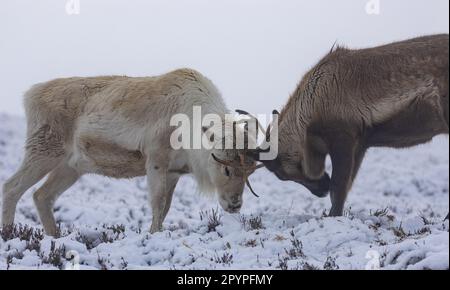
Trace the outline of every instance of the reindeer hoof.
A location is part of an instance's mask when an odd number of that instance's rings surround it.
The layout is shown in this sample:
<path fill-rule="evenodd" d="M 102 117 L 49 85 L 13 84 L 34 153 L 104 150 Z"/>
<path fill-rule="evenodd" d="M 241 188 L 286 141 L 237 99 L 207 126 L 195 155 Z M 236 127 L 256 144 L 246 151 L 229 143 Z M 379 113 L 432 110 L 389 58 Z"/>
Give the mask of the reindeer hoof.
<path fill-rule="evenodd" d="M 163 228 L 162 230 L 162 226 L 160 227 L 156 227 L 152 226 L 150 230 L 150 234 L 154 234 L 160 232 L 162 232 Z"/>

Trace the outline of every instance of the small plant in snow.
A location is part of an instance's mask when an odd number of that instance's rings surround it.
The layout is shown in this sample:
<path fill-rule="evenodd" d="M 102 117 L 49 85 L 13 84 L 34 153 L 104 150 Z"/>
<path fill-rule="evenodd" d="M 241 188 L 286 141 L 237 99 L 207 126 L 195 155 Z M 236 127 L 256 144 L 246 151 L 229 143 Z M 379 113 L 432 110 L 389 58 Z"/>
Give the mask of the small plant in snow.
<path fill-rule="evenodd" d="M 85 245 L 88 250 L 91 250 L 98 246 L 99 242 L 98 244 L 97 238 L 94 238 L 81 233 L 80 234 L 79 232 L 75 238 L 77 241 Z"/>
<path fill-rule="evenodd" d="M 49 264 L 54 266 L 58 268 L 58 269 L 62 269 L 65 258 L 66 250 L 64 245 L 57 247 L 56 246 L 56 242 L 52 240 L 51 244 L 50 251 L 46 256 L 42 253 L 40 254 L 43 264 Z"/>
<path fill-rule="evenodd" d="M 6 226 L 0 229 L 0 235 L 4 242 L 14 239 L 18 239 L 21 241 L 25 241 L 26 245 L 25 244 L 25 249 L 32 251 L 40 252 L 41 244 L 42 239 L 43 240 L 44 236 L 43 231 L 38 229 L 33 228 L 28 226 L 18 225 L 11 226 Z"/>
<path fill-rule="evenodd" d="M 6 258 L 7 270 L 9 270 L 12 263 L 13 263 L 14 259 L 20 260 L 23 259 L 24 255 L 23 252 L 20 252 L 17 250 L 14 251 L 16 252 L 8 254 Z"/>
<path fill-rule="evenodd" d="M 387 218 L 388 220 L 388 221 L 392 222 L 396 219 L 395 218 L 393 215 L 389 214 L 389 208 L 385 207 L 387 208 L 381 209 L 379 209 L 374 212 L 370 211 L 370 215 L 375 217 L 382 218 Z"/>
<path fill-rule="evenodd" d="M 355 216 L 353 212 L 352 213 L 352 209 L 350 206 L 348 209 L 344 210 L 343 215 L 345 217 L 349 219 L 350 220 L 354 220 L 355 218 Z"/>
<path fill-rule="evenodd" d="M 306 256 L 303 251 L 303 245 L 301 241 L 297 239 L 294 232 L 292 230 L 291 233 L 291 248 L 289 249 L 285 249 L 285 250 L 287 257 L 292 259 L 305 258 Z"/>
<path fill-rule="evenodd" d="M 216 254 L 213 259 L 213 260 L 216 264 L 231 265 L 233 262 L 233 255 L 227 252 L 226 252 L 221 256 L 219 256 L 216 252 Z"/>
<path fill-rule="evenodd" d="M 302 269 L 303 270 L 312 271 L 316 271 L 320 270 L 320 268 L 311 264 L 310 264 L 307 262 L 303 262 L 301 263 Z"/>
<path fill-rule="evenodd" d="M 328 257 L 325 263 L 324 264 L 323 269 L 326 270 L 339 270 L 339 267 L 336 262 L 336 258 L 334 257 Z"/>
<path fill-rule="evenodd" d="M 291 231 L 290 236 L 291 234 L 291 246 L 289 249 L 285 249 L 285 255 L 281 256 L 282 255 L 278 254 L 278 268 L 282 270 L 288 270 L 288 262 L 291 260 L 295 260 L 307 258 L 303 251 L 303 245 L 301 241 L 296 238 L 294 231 Z M 298 263 L 298 269 L 300 269 L 300 265 Z"/>
<path fill-rule="evenodd" d="M 104 225 L 104 228 L 108 229 L 106 230 L 111 230 L 115 235 L 119 235 L 124 234 L 126 229 L 125 225 L 121 224 L 117 225 L 109 226 Z"/>
<path fill-rule="evenodd" d="M 403 240 L 409 236 L 409 234 L 405 232 L 405 231 L 401 222 L 399 226 L 392 229 L 395 236 L 401 240 Z"/>
<path fill-rule="evenodd" d="M 278 268 L 282 270 L 288 270 L 288 264 L 289 258 L 285 256 L 282 256 L 278 255 Z"/>
<path fill-rule="evenodd" d="M 122 270 L 126 270 L 128 268 L 128 264 L 130 264 L 122 257 L 121 256 L 121 260 L 120 269 Z"/>
<path fill-rule="evenodd" d="M 215 232 L 217 227 L 222 224 L 221 221 L 222 215 L 220 214 L 218 209 L 213 209 L 209 211 L 201 211 L 200 213 L 200 217 L 201 221 L 207 221 L 208 232 Z"/>
<path fill-rule="evenodd" d="M 13 261 L 13 257 L 12 255 L 8 255 L 6 258 L 7 270 L 10 270 L 10 267 Z"/>
<path fill-rule="evenodd" d="M 241 215 L 240 218 L 241 223 L 243 227 L 246 231 L 249 231 L 260 230 L 264 228 L 262 221 L 262 217 L 260 216 L 255 217 L 251 216 L 252 217 L 248 218 L 243 215 Z"/>
<path fill-rule="evenodd" d="M 0 235 L 4 242 L 17 238 L 22 241 L 27 241 L 29 242 L 33 240 L 37 240 L 42 241 L 44 237 L 43 231 L 38 229 L 35 229 L 26 225 L 25 226 L 18 224 L 20 225 L 5 226 L 0 229 Z"/>
<path fill-rule="evenodd" d="M 252 240 L 247 240 L 244 245 L 246 247 L 252 247 L 252 248 L 257 246 L 257 241 L 254 239 L 250 239 Z"/>
<path fill-rule="evenodd" d="M 108 259 L 101 257 L 99 253 L 97 253 L 97 261 L 100 267 L 100 269 L 105 271 L 109 269 L 107 263 L 111 264 L 111 263 Z"/>
<path fill-rule="evenodd" d="M 425 216 L 426 215 L 422 213 L 420 216 L 421 219 L 424 225 L 427 226 L 434 225 L 434 222 L 429 218 Z"/>
<path fill-rule="evenodd" d="M 107 230 L 101 232 L 100 239 L 101 243 L 112 243 L 125 237 L 125 226 L 123 225 L 118 225 L 108 226 L 104 225 L 103 228 Z"/>
<path fill-rule="evenodd" d="M 389 212 L 388 208 L 383 208 L 385 209 L 379 209 L 372 213 L 372 211 L 370 211 L 370 215 L 377 217 L 383 217 L 387 216 Z"/>

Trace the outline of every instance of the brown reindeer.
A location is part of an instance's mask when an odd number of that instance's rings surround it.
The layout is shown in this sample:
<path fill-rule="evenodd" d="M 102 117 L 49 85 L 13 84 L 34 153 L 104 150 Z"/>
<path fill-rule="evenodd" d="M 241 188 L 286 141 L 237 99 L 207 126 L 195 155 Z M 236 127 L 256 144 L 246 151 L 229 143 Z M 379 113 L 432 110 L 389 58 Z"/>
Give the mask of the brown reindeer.
<path fill-rule="evenodd" d="M 332 208 L 329 216 L 341 216 L 348 193 L 357 174 L 368 147 L 382 147 L 405 148 L 430 141 L 436 135 L 449 133 L 449 35 L 436 35 L 422 37 L 373 48 L 357 50 L 351 50 L 340 47 L 334 49 L 319 62 L 303 79 L 279 116 L 278 137 L 278 157 L 272 161 L 261 160 L 269 170 L 282 180 L 291 180 L 306 186 L 312 193 L 323 198 L 331 191 Z M 331 179 L 325 171 L 325 160 L 327 155 L 331 156 L 333 170 Z M 250 153 L 255 160 L 259 160 L 260 151 Z"/>

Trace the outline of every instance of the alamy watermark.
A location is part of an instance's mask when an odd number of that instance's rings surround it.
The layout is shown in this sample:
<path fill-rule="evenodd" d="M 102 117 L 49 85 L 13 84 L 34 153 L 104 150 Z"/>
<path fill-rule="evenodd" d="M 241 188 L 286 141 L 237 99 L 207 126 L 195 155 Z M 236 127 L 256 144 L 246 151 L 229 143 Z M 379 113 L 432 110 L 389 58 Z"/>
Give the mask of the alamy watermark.
<path fill-rule="evenodd" d="M 369 0 L 366 4 L 365 9 L 367 14 L 370 15 L 380 15 L 381 13 L 381 0 Z"/>
<path fill-rule="evenodd" d="M 381 268 L 381 256 L 379 252 L 374 250 L 371 250 L 367 252 L 365 258 L 369 260 L 365 267 L 365 270 L 380 270 Z"/>
<path fill-rule="evenodd" d="M 65 7 L 65 10 L 68 15 L 79 15 L 81 11 L 81 7 L 80 0 L 67 0 Z"/>
<path fill-rule="evenodd" d="M 380 15 L 381 13 L 381 0 L 368 0 L 365 6 L 365 10 L 368 15 Z M 81 7 L 80 0 L 67 0 L 65 7 L 65 10 L 68 15 L 79 15 L 81 11 Z"/>
<path fill-rule="evenodd" d="M 170 126 L 177 127 L 170 136 L 170 142 L 172 149 L 178 150 L 182 149 L 189 150 L 195 149 L 218 150 L 236 149 L 239 150 L 258 150 L 260 156 L 260 160 L 274 160 L 278 154 L 278 115 L 273 115 L 270 126 L 270 132 L 264 136 L 263 141 L 259 145 L 258 138 L 261 132 L 265 132 L 259 120 L 264 121 L 261 123 L 267 123 L 268 119 L 266 115 L 258 115 L 258 117 L 239 116 L 238 118 L 232 114 L 218 115 L 220 114 L 203 114 L 201 106 L 194 106 L 191 114 L 177 114 L 173 115 L 170 121 Z"/>
<path fill-rule="evenodd" d="M 68 262 L 65 264 L 64 269 L 65 270 L 80 270 L 80 257 L 78 252 L 73 250 L 66 252 L 65 258 L 66 258 Z"/>

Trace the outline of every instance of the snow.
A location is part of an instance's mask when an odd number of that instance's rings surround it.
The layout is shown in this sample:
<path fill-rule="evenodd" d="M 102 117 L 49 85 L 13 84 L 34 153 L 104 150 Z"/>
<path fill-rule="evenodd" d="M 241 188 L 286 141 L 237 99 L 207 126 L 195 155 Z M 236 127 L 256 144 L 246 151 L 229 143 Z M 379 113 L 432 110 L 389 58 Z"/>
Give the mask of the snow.
<path fill-rule="evenodd" d="M 193 179 L 184 177 L 177 186 L 172 206 L 164 225 L 166 231 L 152 235 L 148 231 L 151 221 L 151 211 L 148 206 L 145 179 L 115 180 L 97 176 L 85 176 L 58 200 L 55 207 L 55 216 L 61 224 L 62 237 L 58 239 L 39 235 L 40 224 L 32 200 L 32 193 L 38 186 L 27 192 L 18 205 L 16 222 L 35 229 L 35 239 L 17 237 L 9 240 L 0 238 L 0 269 L 56 269 L 71 266 L 71 261 L 79 261 L 81 269 L 362 269 L 370 268 L 397 269 L 449 269 L 449 222 L 442 222 L 449 210 L 449 164 L 448 137 L 437 138 L 429 144 L 405 150 L 375 149 L 370 151 L 348 199 L 346 216 L 338 218 L 323 217 L 324 211 L 330 208 L 329 199 L 318 199 L 297 184 L 279 181 L 269 172 L 262 170 L 251 177 L 254 189 L 262 196 L 258 199 L 246 191 L 244 207 L 240 215 L 229 215 L 220 210 L 217 201 L 198 194 Z M 23 153 L 25 123 L 22 118 L 0 114 L 0 185 L 18 169 Z M 219 225 L 215 228 L 208 225 L 214 209 L 220 216 Z"/>

